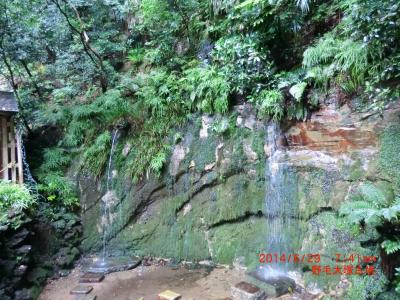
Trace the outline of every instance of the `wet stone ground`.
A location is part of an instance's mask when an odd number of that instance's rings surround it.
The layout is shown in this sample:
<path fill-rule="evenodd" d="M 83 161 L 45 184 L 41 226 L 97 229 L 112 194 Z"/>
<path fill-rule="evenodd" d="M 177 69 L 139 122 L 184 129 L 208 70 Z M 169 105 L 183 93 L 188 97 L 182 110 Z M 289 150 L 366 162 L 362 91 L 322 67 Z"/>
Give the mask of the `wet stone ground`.
<path fill-rule="evenodd" d="M 153 265 L 149 266 L 140 266 L 132 270 L 125 271 L 108 274 L 101 282 L 95 282 L 85 283 L 94 288 L 88 295 L 92 300 L 95 295 L 97 300 L 157 300 L 160 293 L 168 289 L 181 295 L 181 300 L 226 300 L 231 299 L 231 287 L 247 279 L 244 270 L 239 270 L 224 268 L 214 268 L 214 270 L 178 268 L 172 268 L 165 266 L 160 266 Z M 83 274 L 80 268 L 76 268 L 68 276 L 48 283 L 43 290 L 38 300 L 75 300 L 81 297 L 70 293 L 73 289 L 84 284 L 79 282 Z M 321 295 L 312 295 L 303 291 L 296 287 L 292 294 L 287 294 L 275 299 L 286 300 L 307 300 L 318 299 Z"/>
<path fill-rule="evenodd" d="M 176 270 L 167 267 L 153 266 L 147 267 L 139 267 L 133 270 L 114 273 L 106 275 L 103 281 L 98 283 L 89 283 L 94 288 L 89 295 L 96 295 L 98 300 L 138 300 L 142 298 L 145 300 L 156 300 L 158 294 L 166 290 L 171 290 L 182 295 L 181 299 L 184 300 L 194 299 L 211 300 L 227 299 L 230 295 L 230 289 L 232 284 L 236 284 L 244 279 L 245 275 L 243 272 L 231 270 L 223 268 L 217 268 L 209 272 L 203 269 L 188 270 L 184 268 L 180 268 Z M 82 274 L 78 268 L 73 270 L 69 276 L 48 283 L 38 300 L 52 300 L 56 299 L 71 300 L 75 300 L 77 296 L 69 294 L 71 290 L 78 285 L 79 279 Z"/>

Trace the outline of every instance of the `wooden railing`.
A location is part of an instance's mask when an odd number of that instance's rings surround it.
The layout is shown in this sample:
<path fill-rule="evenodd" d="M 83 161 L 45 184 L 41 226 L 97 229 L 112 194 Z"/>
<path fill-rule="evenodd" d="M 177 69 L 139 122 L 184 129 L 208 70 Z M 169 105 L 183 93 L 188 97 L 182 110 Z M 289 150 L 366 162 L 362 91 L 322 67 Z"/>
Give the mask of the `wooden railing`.
<path fill-rule="evenodd" d="M 1 151 L 0 153 L 1 157 L 0 166 L 0 178 L 11 181 L 15 183 L 23 183 L 23 167 L 22 160 L 21 141 L 19 135 L 15 133 L 15 128 L 13 120 L 10 115 L 0 115 L 0 147 Z"/>

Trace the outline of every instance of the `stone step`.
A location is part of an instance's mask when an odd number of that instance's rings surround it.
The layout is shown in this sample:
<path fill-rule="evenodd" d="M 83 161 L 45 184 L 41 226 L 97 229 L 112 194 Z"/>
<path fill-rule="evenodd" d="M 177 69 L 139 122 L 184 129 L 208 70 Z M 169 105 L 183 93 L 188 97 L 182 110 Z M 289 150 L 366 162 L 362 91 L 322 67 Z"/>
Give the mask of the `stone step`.
<path fill-rule="evenodd" d="M 79 280 L 79 283 L 96 283 L 101 282 L 104 278 L 104 274 L 100 273 L 86 273 L 82 275 Z"/>
<path fill-rule="evenodd" d="M 76 297 L 76 300 L 96 300 L 97 296 L 95 295 L 80 295 Z"/>
<path fill-rule="evenodd" d="M 263 300 L 265 297 L 265 293 L 256 286 L 247 282 L 243 281 L 231 287 L 231 296 L 233 300 Z"/>
<path fill-rule="evenodd" d="M 86 294 L 90 293 L 93 289 L 93 287 L 92 286 L 82 285 L 77 285 L 70 291 L 70 295 L 71 294 L 79 295 Z"/>
<path fill-rule="evenodd" d="M 167 290 L 159 294 L 158 295 L 158 299 L 161 300 L 176 300 L 181 298 L 181 295 L 169 290 Z"/>

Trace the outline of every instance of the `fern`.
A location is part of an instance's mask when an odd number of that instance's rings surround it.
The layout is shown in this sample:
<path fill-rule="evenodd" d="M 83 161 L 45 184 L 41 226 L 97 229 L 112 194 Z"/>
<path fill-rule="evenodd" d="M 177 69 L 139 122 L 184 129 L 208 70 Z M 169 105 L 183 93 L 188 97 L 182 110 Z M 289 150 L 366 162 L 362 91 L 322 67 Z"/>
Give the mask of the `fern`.
<path fill-rule="evenodd" d="M 260 113 L 265 116 L 271 116 L 274 120 L 278 120 L 282 118 L 284 114 L 284 108 L 283 101 L 284 99 L 282 93 L 278 90 L 262 90 L 257 96 L 249 97 L 250 102 L 255 103 Z"/>
<path fill-rule="evenodd" d="M 339 50 L 334 57 L 334 62 L 338 65 L 338 69 L 343 72 L 349 72 L 352 78 L 356 82 L 361 83 L 365 76 L 367 72 L 368 68 L 368 50 L 366 46 L 359 42 L 356 42 L 348 39 L 341 42 Z"/>
<path fill-rule="evenodd" d="M 68 154 L 63 149 L 59 148 L 53 148 L 49 149 L 49 148 L 44 150 L 44 154 L 43 156 L 44 162 L 41 166 L 41 172 L 47 172 L 50 170 L 58 170 L 62 168 L 67 166 L 70 162 L 70 158 Z"/>
<path fill-rule="evenodd" d="M 305 90 L 307 86 L 307 83 L 305 82 L 300 82 L 294 85 L 290 88 L 289 93 L 299 102 L 303 96 Z"/>
<path fill-rule="evenodd" d="M 337 40 L 331 35 L 326 35 L 323 39 L 319 40 L 316 46 L 307 48 L 303 55 L 303 66 L 307 68 L 315 67 L 315 66 L 329 63 L 334 58 L 337 53 L 339 46 Z"/>
<path fill-rule="evenodd" d="M 100 176 L 105 168 L 107 160 L 109 155 L 111 144 L 111 134 L 107 131 L 97 137 L 95 141 L 91 146 L 87 148 L 83 154 L 83 166 L 87 169 L 91 171 L 96 177 Z"/>
<path fill-rule="evenodd" d="M 361 185 L 359 190 L 364 200 L 365 201 L 371 205 L 376 208 L 379 208 L 383 206 L 386 202 L 385 196 L 382 192 L 382 191 L 375 187 L 373 184 L 366 182 Z"/>
<path fill-rule="evenodd" d="M 310 4 L 311 0 L 296 0 L 296 4 L 302 11 L 303 12 L 308 12 L 310 8 Z"/>
<path fill-rule="evenodd" d="M 190 100 L 192 109 L 195 108 L 202 111 L 210 113 L 214 112 L 225 113 L 228 109 L 228 98 L 230 91 L 230 87 L 223 74 L 213 67 L 204 68 L 198 67 L 188 69 L 184 73 L 185 77 L 181 78 L 182 87 L 186 90 Z"/>
<path fill-rule="evenodd" d="M 145 49 L 143 48 L 137 48 L 130 50 L 128 53 L 128 58 L 132 63 L 137 64 L 142 62 L 145 56 Z"/>
<path fill-rule="evenodd" d="M 159 176 L 161 172 L 161 170 L 163 166 L 166 161 L 166 154 L 164 151 L 160 151 L 151 159 L 150 164 L 150 170 L 154 172 L 157 176 Z"/>
<path fill-rule="evenodd" d="M 400 204 L 398 200 L 389 203 L 381 191 L 370 183 L 363 183 L 359 189 L 359 194 L 360 200 L 347 202 L 342 205 L 339 211 L 341 215 L 346 215 L 352 223 L 358 223 L 364 220 L 366 224 L 374 226 L 379 226 L 385 221 L 391 222 L 398 219 L 398 215 L 400 214 Z"/>
<path fill-rule="evenodd" d="M 308 78 L 314 78 L 317 82 L 317 84 L 325 86 L 329 83 L 331 77 L 335 75 L 346 74 L 349 76 L 354 85 L 358 85 L 362 84 L 366 74 L 368 73 L 369 66 L 368 65 L 368 49 L 363 43 L 354 41 L 350 39 L 341 40 L 336 38 L 331 34 L 326 34 L 314 47 L 310 47 L 303 53 L 303 66 L 309 70 Z M 340 76 L 335 77 L 340 82 L 341 77 L 344 84 L 347 80 L 346 77 Z"/>
<path fill-rule="evenodd" d="M 378 210 L 373 208 L 371 208 L 371 204 L 365 201 L 353 201 L 351 202 L 347 202 L 342 205 L 339 211 L 341 215 L 347 215 L 349 219 L 352 223 L 357 224 L 364 220 L 365 220 L 366 223 L 370 224 L 380 220 L 377 220 L 378 214 Z"/>
<path fill-rule="evenodd" d="M 79 200 L 75 192 L 73 184 L 70 180 L 66 178 L 62 172 L 58 171 L 53 171 L 41 175 L 40 180 L 41 183 L 37 186 L 40 193 L 44 195 L 47 200 L 51 202 L 56 202 L 68 207 L 78 206 Z"/>
<path fill-rule="evenodd" d="M 400 251 L 400 239 L 395 239 L 397 240 L 385 240 L 381 245 L 383 249 L 384 249 L 387 254 L 393 254 Z"/>

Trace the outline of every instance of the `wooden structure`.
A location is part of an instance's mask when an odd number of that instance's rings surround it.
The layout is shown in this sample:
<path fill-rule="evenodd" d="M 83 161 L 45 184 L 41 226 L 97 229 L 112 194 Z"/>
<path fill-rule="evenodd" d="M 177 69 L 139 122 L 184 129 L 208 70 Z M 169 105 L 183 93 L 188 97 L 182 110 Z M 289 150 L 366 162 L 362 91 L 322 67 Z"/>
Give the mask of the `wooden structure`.
<path fill-rule="evenodd" d="M 16 133 L 14 121 L 14 117 L 18 110 L 18 106 L 12 92 L 0 91 L 0 180 L 8 180 L 17 183 L 23 183 L 23 172 L 22 153 L 20 136 Z"/>

